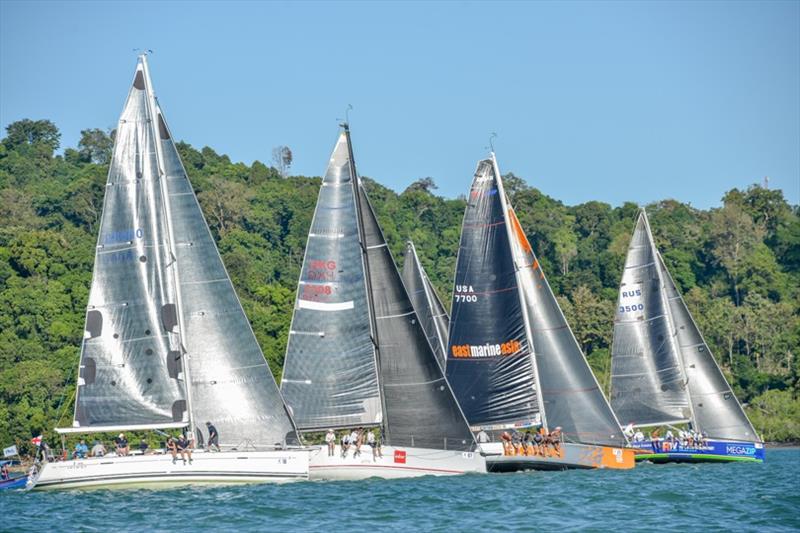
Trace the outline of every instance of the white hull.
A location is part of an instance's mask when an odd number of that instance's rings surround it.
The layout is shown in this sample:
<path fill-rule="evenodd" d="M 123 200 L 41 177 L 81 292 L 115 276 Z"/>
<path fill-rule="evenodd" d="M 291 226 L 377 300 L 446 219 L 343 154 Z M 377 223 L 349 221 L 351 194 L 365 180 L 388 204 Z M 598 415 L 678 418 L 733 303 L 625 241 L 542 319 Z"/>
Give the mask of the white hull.
<path fill-rule="evenodd" d="M 486 461 L 479 453 L 404 447 L 382 446 L 383 457 L 373 458 L 372 449 L 366 445 L 361 446 L 361 454 L 354 458 L 354 447 L 349 448 L 346 458 L 341 456 L 341 448 L 337 445 L 333 456 L 329 456 L 327 446 L 312 450 L 310 460 L 310 479 L 315 480 L 359 480 L 373 477 L 389 479 L 416 477 L 428 475 L 439 476 L 472 473 L 486 473 Z"/>
<path fill-rule="evenodd" d="M 49 463 L 44 464 L 33 488 L 37 490 L 52 489 L 115 487 L 151 487 L 193 484 L 279 483 L 292 481 L 307 480 L 309 475 L 309 450 L 277 450 L 273 451 L 225 451 L 217 453 L 194 452 L 192 464 L 184 464 L 179 456 L 175 465 L 170 454 L 120 457 L 111 456 Z"/>

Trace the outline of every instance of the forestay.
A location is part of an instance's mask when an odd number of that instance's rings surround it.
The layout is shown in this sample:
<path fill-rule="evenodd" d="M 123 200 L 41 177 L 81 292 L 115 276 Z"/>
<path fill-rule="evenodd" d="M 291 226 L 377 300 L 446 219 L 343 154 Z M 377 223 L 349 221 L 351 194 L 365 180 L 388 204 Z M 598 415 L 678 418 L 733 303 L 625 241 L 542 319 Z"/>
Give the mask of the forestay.
<path fill-rule="evenodd" d="M 380 424 L 383 416 L 377 377 L 376 358 L 371 331 L 364 270 L 356 210 L 352 172 L 346 135 L 342 132 L 334 149 L 320 189 L 304 257 L 285 359 L 281 390 L 294 415 L 300 429 L 308 430 Z"/>
<path fill-rule="evenodd" d="M 107 181 L 82 345 L 73 425 L 88 428 L 139 425 L 170 425 L 188 420 L 187 415 L 178 335 L 171 332 L 175 326 L 175 290 L 172 270 L 174 266 L 170 253 L 153 123 L 147 94 L 146 65 L 142 59 L 137 65 L 135 77 L 119 122 Z"/>
<path fill-rule="evenodd" d="M 438 362 L 443 369 L 446 365 L 447 336 L 449 329 L 449 317 L 444 307 L 428 277 L 420 261 L 413 243 L 409 241 L 406 246 L 402 275 L 404 283 L 411 301 Z"/>
<path fill-rule="evenodd" d="M 469 422 L 473 427 L 496 428 L 533 426 L 541 422 L 536 380 L 531 348 L 529 344 L 503 205 L 492 159 L 479 161 L 471 187 L 464 217 L 456 269 L 451 315 L 446 371 L 448 379 Z"/>
<path fill-rule="evenodd" d="M 611 400 L 613 408 L 623 425 L 655 425 L 685 422 L 691 419 L 691 412 L 684 374 L 665 295 L 665 284 L 659 272 L 657 255 L 646 216 L 642 210 L 637 221 L 624 267 L 615 319 L 612 349 Z"/>
<path fill-rule="evenodd" d="M 679 347 L 687 376 L 688 388 L 694 417 L 695 429 L 704 433 L 713 438 L 754 442 L 759 442 L 760 438 L 747 417 L 710 351 L 663 261 L 658 253 L 658 263 L 660 274 L 664 280 L 670 312 L 677 336 L 676 341 Z"/>
<path fill-rule="evenodd" d="M 378 366 L 385 407 L 384 430 L 386 441 L 393 446 L 412 446 L 425 448 L 469 451 L 474 448 L 474 439 L 466 420 L 455 399 L 410 300 L 363 187 L 359 185 L 359 202 L 369 276 L 367 284 L 371 294 L 378 344 Z"/>

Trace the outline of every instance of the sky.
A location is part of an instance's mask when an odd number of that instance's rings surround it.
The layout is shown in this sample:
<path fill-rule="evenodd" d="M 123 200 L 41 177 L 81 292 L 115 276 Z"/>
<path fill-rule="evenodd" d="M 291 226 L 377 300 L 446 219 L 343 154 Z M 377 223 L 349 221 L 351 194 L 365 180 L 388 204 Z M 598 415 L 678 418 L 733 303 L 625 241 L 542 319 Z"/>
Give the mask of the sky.
<path fill-rule="evenodd" d="M 800 2 L 425 2 L 61 2 L 0 0 L 0 128 L 22 118 L 53 120 L 62 132 L 62 146 L 76 146 L 82 129 L 115 127 L 133 77 L 137 47 L 154 50 L 149 59 L 154 87 L 174 136 L 199 148 L 207 145 L 237 161 L 270 163 L 273 146 L 288 145 L 294 153 L 293 174 L 322 175 L 348 105 L 358 171 L 399 192 L 419 178 L 433 177 L 443 197 L 466 194 L 477 161 L 486 155 L 491 132 L 501 171 L 514 173 L 545 193 L 570 205 L 596 200 L 618 205 L 628 200 L 641 204 L 671 198 L 703 208 L 718 206 L 725 191 L 769 179 L 769 187 L 782 189 L 791 204 L 800 204 Z"/>

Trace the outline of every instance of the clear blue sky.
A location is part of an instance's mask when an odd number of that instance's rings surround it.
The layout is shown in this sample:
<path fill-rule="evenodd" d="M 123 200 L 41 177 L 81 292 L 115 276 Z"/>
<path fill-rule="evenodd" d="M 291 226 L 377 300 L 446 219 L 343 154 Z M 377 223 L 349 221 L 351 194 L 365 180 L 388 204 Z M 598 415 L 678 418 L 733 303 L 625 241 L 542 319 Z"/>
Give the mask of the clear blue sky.
<path fill-rule="evenodd" d="M 80 129 L 115 127 L 137 62 L 132 48 L 153 48 L 150 64 L 155 88 L 175 136 L 199 147 L 207 145 L 246 163 L 258 159 L 269 163 L 273 146 L 287 144 L 295 154 L 294 174 L 322 174 L 347 103 L 355 107 L 350 116 L 359 171 L 400 192 L 415 179 L 431 175 L 445 197 L 466 193 L 476 161 L 484 155 L 490 131 L 499 133 L 495 145 L 502 171 L 511 171 L 568 205 L 595 199 L 615 204 L 674 198 L 703 208 L 718 205 L 724 191 L 770 178 L 770 186 L 783 189 L 791 203 L 800 203 L 800 2 L 637 2 L 491 3 L 469 2 L 416 3 L 98 2 L 0 2 L 0 127 L 22 118 L 50 118 L 62 129 L 62 146 L 76 146 Z"/>

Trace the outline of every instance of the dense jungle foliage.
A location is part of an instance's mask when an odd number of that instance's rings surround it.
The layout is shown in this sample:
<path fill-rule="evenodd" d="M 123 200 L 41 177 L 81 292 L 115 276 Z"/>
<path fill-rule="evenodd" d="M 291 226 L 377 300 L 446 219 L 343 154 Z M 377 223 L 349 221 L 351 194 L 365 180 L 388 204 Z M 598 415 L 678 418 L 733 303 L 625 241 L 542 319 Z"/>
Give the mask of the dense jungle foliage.
<path fill-rule="evenodd" d="M 29 438 L 40 431 L 55 442 L 53 427 L 70 424 L 78 360 L 112 138 L 104 130 L 84 130 L 78 148 L 67 148 L 58 156 L 60 133 L 52 122 L 25 120 L 10 124 L 0 146 L 0 445 L 19 444 L 22 450 L 30 450 Z M 781 191 L 753 186 L 744 191 L 733 189 L 722 196 L 722 207 L 702 211 L 671 199 L 647 206 L 658 247 L 715 355 L 755 425 L 769 441 L 800 440 L 800 408 L 797 353 L 800 342 L 800 226 L 798 207 L 788 205 Z M 235 162 L 207 147 L 198 150 L 182 142 L 178 147 L 227 267 L 274 374 L 279 379 L 303 251 L 321 179 L 290 175 L 257 161 L 250 166 Z M 522 223 L 592 367 L 607 388 L 613 317 L 624 258 L 638 209 L 634 202 L 615 207 L 597 201 L 568 207 L 508 173 L 505 184 Z M 448 307 L 465 200 L 436 197 L 433 179 L 416 180 L 400 195 L 367 179 L 370 195 L 396 260 L 401 263 L 405 240 L 413 239 L 426 269 Z M 470 176 L 463 176 L 466 190 Z"/>

